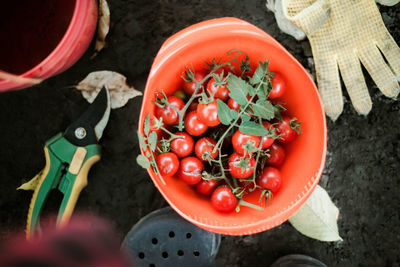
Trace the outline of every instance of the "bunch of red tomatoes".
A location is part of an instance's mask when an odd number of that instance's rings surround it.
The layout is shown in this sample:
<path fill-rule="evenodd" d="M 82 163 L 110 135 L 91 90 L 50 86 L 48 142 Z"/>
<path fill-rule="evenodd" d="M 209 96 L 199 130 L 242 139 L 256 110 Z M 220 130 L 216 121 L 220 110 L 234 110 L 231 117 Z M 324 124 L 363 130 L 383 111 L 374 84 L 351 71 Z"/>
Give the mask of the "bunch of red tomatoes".
<path fill-rule="evenodd" d="M 172 95 L 164 95 L 157 99 L 156 116 L 163 124 L 170 138 L 158 142 L 158 153 L 154 159 L 161 177 L 175 176 L 192 187 L 201 195 L 211 195 L 211 202 L 213 207 L 220 212 L 230 212 L 234 210 L 241 204 L 247 203 L 241 199 L 246 194 L 258 188 L 267 199 L 280 189 L 282 182 L 282 176 L 279 169 L 285 160 L 285 150 L 282 144 L 292 142 L 297 136 L 301 130 L 299 122 L 283 113 L 270 121 L 264 120 L 257 120 L 272 134 L 265 136 L 259 136 L 243 133 L 234 125 L 229 126 L 221 124 L 221 112 L 217 101 L 221 101 L 238 114 L 246 114 L 253 120 L 252 111 L 240 113 L 244 105 L 238 104 L 230 95 L 228 75 L 235 75 L 226 68 L 220 68 L 207 78 L 208 73 L 200 71 L 192 72 L 191 79 L 186 76 L 183 86 Z M 286 91 L 285 81 L 279 73 L 270 78 L 270 90 L 267 96 L 268 101 L 277 101 Z M 188 106 L 182 118 L 178 112 L 185 108 L 187 99 L 193 99 L 195 93 L 195 98 Z M 184 126 L 184 131 L 175 130 L 181 119 Z"/>

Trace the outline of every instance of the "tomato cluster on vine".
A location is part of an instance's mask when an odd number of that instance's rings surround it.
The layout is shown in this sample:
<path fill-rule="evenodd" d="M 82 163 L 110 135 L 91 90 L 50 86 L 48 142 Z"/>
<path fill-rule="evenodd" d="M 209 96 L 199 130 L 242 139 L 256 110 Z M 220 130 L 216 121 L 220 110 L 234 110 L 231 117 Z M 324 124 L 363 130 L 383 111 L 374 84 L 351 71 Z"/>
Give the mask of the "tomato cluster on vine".
<path fill-rule="evenodd" d="M 242 200 L 245 194 L 260 192 L 260 202 L 263 198 L 266 204 L 272 199 L 272 195 L 279 191 L 283 178 L 280 169 L 285 160 L 284 144 L 294 141 L 302 130 L 296 118 L 289 117 L 283 105 L 279 100 L 286 92 L 286 83 L 281 75 L 268 71 L 268 62 L 260 63 L 256 70 L 251 72 L 248 56 L 239 52 L 244 57 L 240 61 L 237 55 L 230 61 L 224 63 L 212 61 L 209 71 L 185 69 L 183 86 L 168 96 L 162 92 L 157 94 L 154 101 L 156 108 L 152 127 L 147 116 L 145 123 L 145 135 L 139 136 L 142 148 L 146 155 L 139 160 L 143 165 L 147 158 L 154 171 L 162 177 L 173 176 L 192 187 L 201 195 L 210 195 L 212 206 L 220 212 L 238 211 L 240 205 L 260 209 L 260 205 L 255 205 Z M 240 65 L 241 75 L 234 68 L 235 62 Z M 150 136 L 154 130 L 161 130 L 161 134 Z"/>

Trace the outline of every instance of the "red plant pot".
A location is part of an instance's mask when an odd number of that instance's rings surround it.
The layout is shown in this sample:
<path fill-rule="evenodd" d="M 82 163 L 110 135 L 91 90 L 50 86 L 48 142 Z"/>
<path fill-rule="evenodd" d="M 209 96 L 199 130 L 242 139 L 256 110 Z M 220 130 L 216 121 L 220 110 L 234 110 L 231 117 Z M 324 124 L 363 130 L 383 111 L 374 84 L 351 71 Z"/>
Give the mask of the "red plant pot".
<path fill-rule="evenodd" d="M 294 57 L 288 53 L 286 49 L 265 32 L 251 24 L 235 18 L 221 18 L 206 21 L 193 25 L 175 34 L 166 41 L 158 52 L 151 69 L 146 85 L 139 122 L 139 130 L 142 134 L 145 115 L 154 116 L 155 106 L 152 102 L 155 98 L 155 93 L 162 90 L 168 95 L 172 94 L 178 88 L 182 88 L 182 74 L 187 65 L 196 69 L 203 67 L 205 60 L 218 59 L 227 59 L 227 51 L 234 48 L 238 49 L 248 54 L 254 69 L 259 61 L 270 60 L 270 71 L 281 73 L 287 84 L 287 91 L 282 99 L 291 115 L 296 117 L 302 122 L 303 134 L 293 142 L 285 146 L 287 157 L 281 169 L 283 179 L 280 191 L 275 194 L 273 199 L 263 212 L 246 207 L 242 207 L 239 213 L 233 212 L 228 214 L 220 213 L 213 208 L 209 199 L 200 196 L 191 188 L 175 177 L 165 177 L 165 186 L 152 170 L 148 169 L 149 174 L 155 185 L 166 200 L 181 216 L 200 227 L 210 231 L 228 235 L 246 235 L 261 232 L 282 224 L 296 212 L 306 201 L 317 185 L 323 170 L 326 153 L 327 133 L 325 116 L 316 86 L 306 71 Z M 251 193 L 243 199 L 257 205 L 259 194 Z"/>
<path fill-rule="evenodd" d="M 96 28 L 98 12 L 97 1 L 95 0 L 75 0 L 75 2 L 68 27 L 66 31 L 56 47 L 40 62 L 32 68 L 19 75 L 20 77 L 31 78 L 45 79 L 55 75 L 67 69 L 71 66 L 81 57 L 88 47 L 93 37 Z M 0 79 L 0 92 L 10 90 L 22 89 L 33 85 L 30 83 L 19 83 L 12 81 Z M 51 27 L 54 25 L 36 25 L 39 27 Z M 56 18 L 63 15 L 65 14 L 55 14 Z M 26 23 L 30 23 L 28 20 Z"/>

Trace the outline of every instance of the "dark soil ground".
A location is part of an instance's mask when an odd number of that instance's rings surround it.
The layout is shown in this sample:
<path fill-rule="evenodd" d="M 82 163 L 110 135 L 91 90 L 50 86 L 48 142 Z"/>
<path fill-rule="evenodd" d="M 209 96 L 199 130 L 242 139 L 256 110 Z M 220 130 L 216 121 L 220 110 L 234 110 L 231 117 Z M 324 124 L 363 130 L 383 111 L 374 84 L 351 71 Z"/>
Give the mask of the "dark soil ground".
<path fill-rule="evenodd" d="M 112 25 L 109 44 L 94 60 L 89 60 L 93 45 L 81 60 L 67 71 L 30 89 L 0 94 L 0 239 L 4 239 L 9 232 L 23 229 L 25 223 L 31 192 L 16 191 L 15 188 L 35 175 L 44 165 L 43 145 L 45 141 L 63 129 L 83 111 L 88 105 L 77 90 L 67 87 L 77 83 L 91 71 L 107 69 L 119 72 L 127 76 L 130 84 L 143 91 L 148 73 L 153 59 L 164 40 L 172 34 L 196 22 L 217 17 L 234 16 L 251 22 L 267 32 L 280 42 L 307 68 L 313 71 L 313 67 L 308 65 L 312 56 L 308 40 L 299 42 L 279 31 L 272 13 L 267 11 L 264 0 L 251 1 L 229 0 L 210 1 L 166 0 L 110 0 Z M 344 112 L 335 123 L 328 119 L 328 152 L 326 168 L 320 184 L 325 187 L 340 210 L 339 230 L 344 241 L 339 243 L 325 243 L 310 239 L 300 234 L 288 223 L 263 233 L 244 237 L 223 237 L 217 260 L 218 266 L 267 266 L 279 257 L 291 253 L 302 253 L 318 258 L 330 266 L 400 266 L 400 162 L 400 102 L 384 97 L 367 77 L 374 105 L 369 116 L 360 116 L 356 114 L 347 97 Z M 132 100 L 123 108 L 112 111 L 109 123 L 101 141 L 103 149 L 102 160 L 93 167 L 89 175 L 89 185 L 81 195 L 76 209 L 80 211 L 91 211 L 114 222 L 121 239 L 139 219 L 152 211 L 167 205 L 147 175 L 134 161 L 139 149 L 136 135 L 141 97 Z M 400 4 L 392 8 L 380 7 L 385 23 L 396 41 L 400 44 Z"/>

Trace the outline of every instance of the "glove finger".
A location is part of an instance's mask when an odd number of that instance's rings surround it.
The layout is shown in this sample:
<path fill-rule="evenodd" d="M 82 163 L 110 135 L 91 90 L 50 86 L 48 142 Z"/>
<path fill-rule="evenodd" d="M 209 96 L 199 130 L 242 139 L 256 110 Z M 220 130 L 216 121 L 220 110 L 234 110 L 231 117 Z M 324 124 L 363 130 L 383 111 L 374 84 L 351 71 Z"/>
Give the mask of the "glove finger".
<path fill-rule="evenodd" d="M 343 98 L 341 89 L 339 73 L 338 66 L 336 61 L 331 59 L 323 58 L 317 57 L 319 58 L 315 58 L 315 63 L 316 73 L 318 84 L 319 90 L 326 114 L 334 121 L 337 119 L 342 112 L 343 108 Z"/>
<path fill-rule="evenodd" d="M 347 54 L 349 56 L 343 57 L 339 57 L 338 61 L 340 72 L 355 110 L 359 113 L 364 115 L 368 114 L 372 107 L 372 103 L 364 77 L 362 71 L 360 62 L 355 55 Z"/>
<path fill-rule="evenodd" d="M 398 45 L 396 43 L 391 35 L 386 31 L 385 30 L 385 35 L 382 39 L 377 42 L 377 45 L 385 57 L 393 71 L 397 77 L 400 77 L 400 49 Z"/>
<path fill-rule="evenodd" d="M 362 49 L 359 54 L 359 57 L 362 63 L 365 67 L 378 87 L 385 96 L 395 98 L 398 94 L 400 90 L 399 84 L 395 76 L 392 71 L 389 67 L 385 62 L 381 54 L 376 46 L 370 46 L 370 47 Z"/>

